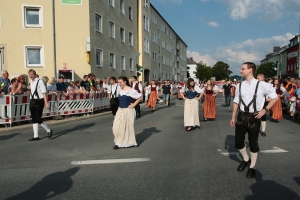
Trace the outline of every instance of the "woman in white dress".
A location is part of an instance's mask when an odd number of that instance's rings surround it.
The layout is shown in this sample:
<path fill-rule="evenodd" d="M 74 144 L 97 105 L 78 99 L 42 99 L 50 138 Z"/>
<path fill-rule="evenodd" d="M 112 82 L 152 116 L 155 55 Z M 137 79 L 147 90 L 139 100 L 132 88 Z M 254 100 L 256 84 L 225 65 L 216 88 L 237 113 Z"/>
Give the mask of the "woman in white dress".
<path fill-rule="evenodd" d="M 119 107 L 116 114 L 113 124 L 114 143 L 115 143 L 114 149 L 133 147 L 136 147 L 137 145 L 134 128 L 134 121 L 136 113 L 134 108 L 140 101 L 142 97 L 141 93 L 139 93 L 135 90 L 131 88 L 127 77 L 123 76 L 118 78 L 118 83 L 121 89 L 120 90 L 118 98 L 119 100 Z"/>
<path fill-rule="evenodd" d="M 180 91 L 181 95 L 185 101 L 184 108 L 184 127 L 186 127 L 186 131 L 190 131 L 195 129 L 196 126 L 200 126 L 199 115 L 199 94 L 203 92 L 203 89 L 201 89 L 197 86 L 195 86 L 195 84 L 194 79 L 190 78 L 187 81 L 186 85 L 182 87 Z"/>

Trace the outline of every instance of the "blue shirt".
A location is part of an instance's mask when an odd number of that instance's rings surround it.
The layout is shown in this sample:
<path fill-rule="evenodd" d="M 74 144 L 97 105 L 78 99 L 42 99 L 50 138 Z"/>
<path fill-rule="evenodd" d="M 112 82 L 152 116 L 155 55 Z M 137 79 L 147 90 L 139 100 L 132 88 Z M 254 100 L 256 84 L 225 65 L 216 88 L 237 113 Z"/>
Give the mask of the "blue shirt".
<path fill-rule="evenodd" d="M 8 88 L 11 84 L 11 82 L 9 78 L 8 77 L 5 81 L 2 76 L 1 78 L 0 76 L 0 86 L 3 82 L 4 84 L 4 90 L 5 94 L 8 94 Z"/>
<path fill-rule="evenodd" d="M 65 87 L 64 83 L 57 82 L 56 85 L 57 91 L 60 91 L 67 92 L 66 85 Z"/>

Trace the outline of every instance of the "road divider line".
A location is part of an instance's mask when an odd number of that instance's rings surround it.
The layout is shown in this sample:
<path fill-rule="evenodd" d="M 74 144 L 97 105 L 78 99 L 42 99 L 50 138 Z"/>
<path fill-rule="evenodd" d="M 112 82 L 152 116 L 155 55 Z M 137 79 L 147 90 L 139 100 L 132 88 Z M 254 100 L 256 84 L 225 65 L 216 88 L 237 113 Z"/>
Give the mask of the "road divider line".
<path fill-rule="evenodd" d="M 73 161 L 72 160 L 71 165 L 84 165 L 101 164 L 107 164 L 124 163 L 140 162 L 144 162 L 151 161 L 151 159 L 147 158 L 131 158 L 129 159 L 114 159 L 98 160 L 94 160 L 78 161 Z"/>
<path fill-rule="evenodd" d="M 283 149 L 281 149 L 277 147 L 273 147 L 273 149 L 267 150 L 262 150 L 259 152 L 264 154 L 267 153 L 285 153 L 289 152 Z M 222 150 L 218 149 L 216 150 L 219 151 L 222 155 L 227 156 L 233 155 L 237 155 L 240 153 L 238 152 L 222 152 Z"/>

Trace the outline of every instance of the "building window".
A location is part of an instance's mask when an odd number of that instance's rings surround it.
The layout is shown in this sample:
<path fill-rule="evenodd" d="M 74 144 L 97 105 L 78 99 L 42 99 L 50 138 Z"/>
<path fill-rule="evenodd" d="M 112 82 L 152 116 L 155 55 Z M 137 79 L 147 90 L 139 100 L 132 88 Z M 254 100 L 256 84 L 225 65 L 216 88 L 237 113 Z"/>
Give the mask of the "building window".
<path fill-rule="evenodd" d="M 26 63 L 25 61 L 26 67 L 44 67 L 44 47 L 42 46 L 25 46 L 25 57 Z"/>
<path fill-rule="evenodd" d="M 110 58 L 109 56 L 110 60 L 110 68 L 114 68 L 115 70 L 115 54 L 114 53 L 110 53 Z"/>
<path fill-rule="evenodd" d="M 129 34 L 129 45 L 133 46 L 133 35 L 130 31 Z"/>
<path fill-rule="evenodd" d="M 124 28 L 121 27 L 120 30 L 120 38 L 121 42 L 125 43 L 125 32 Z"/>
<path fill-rule="evenodd" d="M 103 50 L 99 49 L 96 49 L 96 66 L 99 67 L 103 67 Z"/>
<path fill-rule="evenodd" d="M 132 7 L 129 6 L 129 19 L 132 20 L 133 20 L 133 12 Z"/>
<path fill-rule="evenodd" d="M 145 38 L 144 39 L 144 51 L 145 53 L 149 53 L 149 39 Z"/>
<path fill-rule="evenodd" d="M 130 71 L 133 71 L 133 59 L 131 58 L 130 57 L 129 62 Z"/>
<path fill-rule="evenodd" d="M 23 6 L 23 27 L 28 27 L 39 28 L 43 26 L 43 8 L 40 6 Z"/>
<path fill-rule="evenodd" d="M 95 28 L 96 32 L 98 32 L 102 33 L 102 16 L 101 16 L 97 14 L 95 14 Z"/>
<path fill-rule="evenodd" d="M 113 7 L 115 6 L 115 0 L 109 0 L 109 5 Z"/>
<path fill-rule="evenodd" d="M 122 0 L 120 0 L 120 12 L 123 14 L 125 14 L 124 5 L 124 1 Z"/>
<path fill-rule="evenodd" d="M 156 62 L 157 61 L 156 56 L 156 52 L 153 52 L 152 57 L 154 62 L 155 61 Z"/>
<path fill-rule="evenodd" d="M 144 30 L 148 31 L 149 33 L 149 18 L 144 15 L 143 18 L 143 24 Z"/>
<path fill-rule="evenodd" d="M 109 24 L 109 35 L 111 38 L 115 38 L 115 24 L 114 23 L 110 21 Z"/>
<path fill-rule="evenodd" d="M 121 56 L 120 65 L 121 63 L 121 70 L 125 71 L 125 56 Z"/>

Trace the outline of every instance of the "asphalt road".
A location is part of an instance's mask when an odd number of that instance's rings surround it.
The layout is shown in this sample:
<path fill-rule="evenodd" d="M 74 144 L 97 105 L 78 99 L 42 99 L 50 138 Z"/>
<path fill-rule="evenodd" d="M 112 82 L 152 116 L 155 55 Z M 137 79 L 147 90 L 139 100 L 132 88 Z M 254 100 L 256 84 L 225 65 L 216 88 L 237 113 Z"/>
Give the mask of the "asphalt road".
<path fill-rule="evenodd" d="M 246 179 L 246 171 L 239 173 L 236 169 L 242 159 L 234 147 L 234 129 L 230 127 L 231 110 L 221 106 L 224 100 L 219 94 L 217 101 L 217 117 L 215 121 L 201 122 L 201 128 L 190 132 L 185 131 L 183 125 L 183 101 L 172 99 L 172 106 L 165 109 L 161 103 L 155 113 L 151 113 L 149 109 L 142 106 L 143 116 L 135 122 L 135 128 L 137 140 L 139 147 L 126 149 L 113 150 L 113 142 L 112 125 L 113 117 L 109 115 L 75 122 L 51 127 L 55 132 L 52 140 L 46 139 L 46 132 L 40 128 L 40 141 L 30 142 L 25 140 L 33 135 L 31 130 L 1 134 L 0 139 L 0 199 L 38 200 L 43 199 L 165 199 L 254 199 L 272 200 L 277 199 L 300 199 L 300 140 L 299 123 L 291 123 L 287 118 L 277 123 L 267 121 L 267 137 L 259 137 L 260 149 L 264 151 L 278 149 L 289 151 L 284 153 L 263 153 L 256 166 L 257 174 L 256 179 Z M 120 159 L 129 159 L 141 162 L 126 162 L 122 163 L 90 164 L 75 165 L 78 161 L 101 162 L 110 160 L 121 163 Z M 201 115 L 203 111 L 199 105 Z"/>

